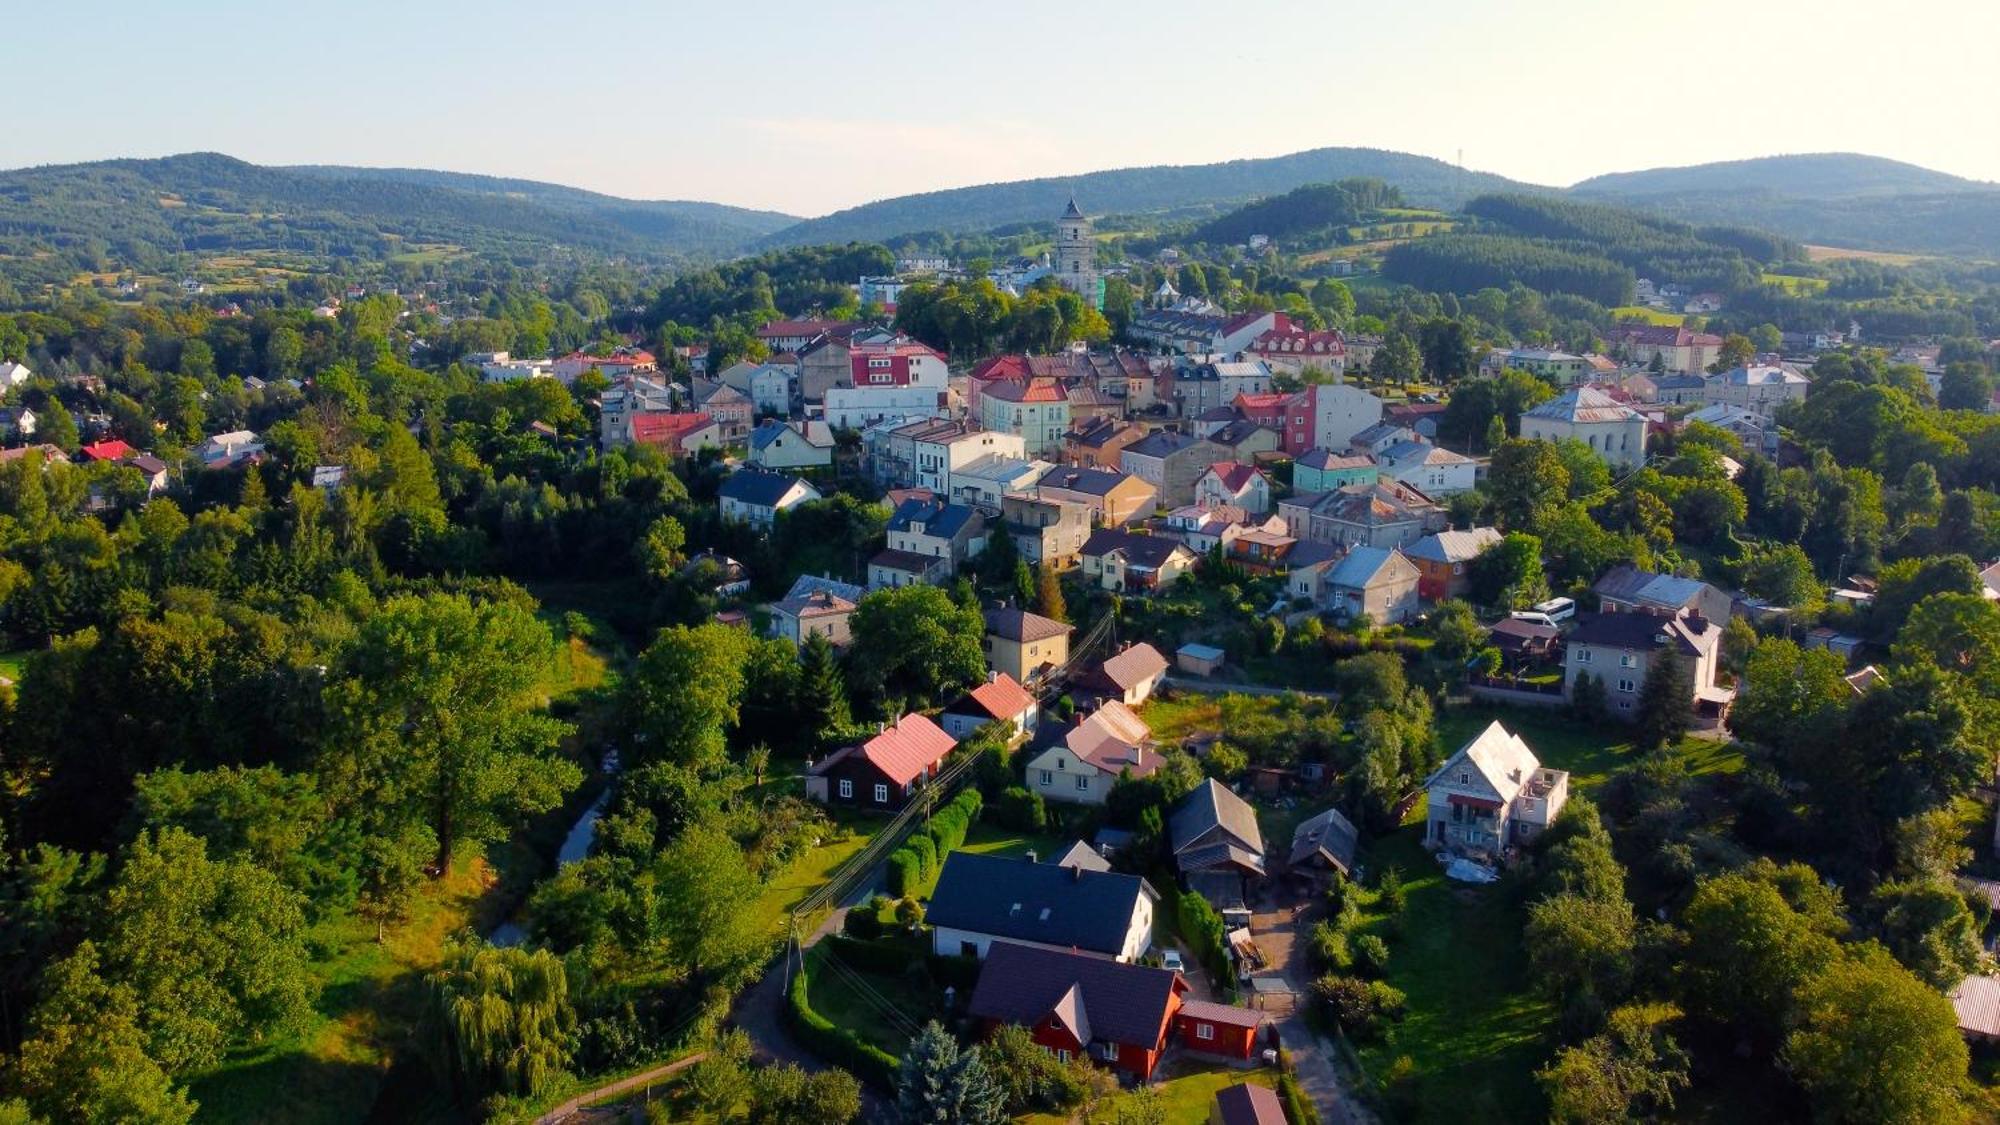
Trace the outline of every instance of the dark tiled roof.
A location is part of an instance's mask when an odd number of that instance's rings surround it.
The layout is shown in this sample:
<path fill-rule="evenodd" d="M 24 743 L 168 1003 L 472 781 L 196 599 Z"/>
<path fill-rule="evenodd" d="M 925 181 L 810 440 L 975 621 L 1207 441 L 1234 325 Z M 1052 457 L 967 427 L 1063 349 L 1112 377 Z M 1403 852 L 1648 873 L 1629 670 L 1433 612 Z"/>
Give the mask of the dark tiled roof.
<path fill-rule="evenodd" d="M 1157 458 L 1164 458 L 1194 445 L 1198 439 L 1188 435 L 1166 430 L 1158 430 L 1126 448 L 1125 452 L 1136 455 Z"/>
<path fill-rule="evenodd" d="M 1093 1038 L 1101 1040 L 1150 1047 L 1157 1042 L 1170 1013 L 1173 995 L 1187 987 L 1176 972 L 1071 953 L 996 941 L 990 948 L 970 1004 L 969 1013 L 979 1018 L 1032 1026 L 1050 1014 L 1073 992 L 1077 992 Z"/>
<path fill-rule="evenodd" d="M 1285 1125 L 1287 1120 L 1278 1096 L 1271 1089 L 1246 1083 L 1228 1087 L 1215 1094 L 1215 1105 L 1220 1125 Z"/>
<path fill-rule="evenodd" d="M 1016 642 L 1038 641 L 1073 632 L 1072 627 L 1061 622 L 1017 608 L 1002 607 L 985 610 L 985 632 Z"/>
<path fill-rule="evenodd" d="M 780 502 L 788 491 L 799 482 L 797 478 L 784 474 L 744 468 L 733 474 L 724 481 L 719 491 L 720 497 L 759 507 L 771 507 Z"/>
<path fill-rule="evenodd" d="M 1289 858 L 1290 865 L 1296 866 L 1318 857 L 1337 866 L 1344 874 L 1353 868 L 1359 836 L 1354 825 L 1337 809 L 1329 809 L 1301 823 L 1295 831 Z"/>
<path fill-rule="evenodd" d="M 887 523 L 888 530 L 898 532 L 912 532 L 921 524 L 921 534 L 944 539 L 954 538 L 976 514 L 971 508 L 965 505 L 945 503 L 934 500 L 910 499 L 899 504 Z"/>
<path fill-rule="evenodd" d="M 1115 955 L 1122 952 L 1140 898 L 1153 893 L 1139 876 L 962 852 L 948 854 L 925 918 L 934 926 Z"/>
<path fill-rule="evenodd" d="M 1620 612 L 1616 613 L 1580 613 L 1576 615 L 1574 626 L 1567 639 L 1570 645 L 1595 645 L 1639 651 L 1668 645 L 1661 637 L 1679 641 L 1685 652 L 1694 653 L 1694 649 L 1671 628 L 1671 620 L 1662 616 L 1640 612 Z"/>
<path fill-rule="evenodd" d="M 1144 535 L 1107 527 L 1094 532 L 1083 546 L 1080 553 L 1085 556 L 1095 557 L 1122 550 L 1130 563 L 1140 567 L 1156 569 L 1165 563 L 1177 549 L 1184 549 L 1180 541 L 1162 536 Z"/>
<path fill-rule="evenodd" d="M 1212 779 L 1208 779 L 1185 797 L 1169 818 L 1170 834 L 1177 850 L 1219 825 L 1246 849 L 1262 857 L 1263 843 L 1254 810 L 1238 796 Z"/>
<path fill-rule="evenodd" d="M 1100 496 L 1106 495 L 1129 478 L 1127 474 L 1102 469 L 1082 468 L 1057 468 L 1044 476 L 1039 483 L 1040 487 L 1055 488 L 1087 495 Z"/>

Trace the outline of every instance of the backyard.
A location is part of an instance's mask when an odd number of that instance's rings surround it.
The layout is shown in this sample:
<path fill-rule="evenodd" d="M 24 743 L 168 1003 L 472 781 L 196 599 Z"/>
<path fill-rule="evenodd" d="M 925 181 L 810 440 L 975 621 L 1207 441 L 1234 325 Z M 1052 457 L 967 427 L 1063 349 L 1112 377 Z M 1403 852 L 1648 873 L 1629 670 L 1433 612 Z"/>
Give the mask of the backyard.
<path fill-rule="evenodd" d="M 1245 1071 L 1199 1063 L 1169 1061 L 1163 1065 L 1161 1074 L 1172 1071 L 1171 1077 L 1156 1077 L 1152 1090 L 1160 1120 L 1169 1125 L 1198 1125 L 1208 1120 L 1215 1095 L 1224 1088 L 1241 1083 L 1274 1087 L 1277 1081 L 1276 1072 L 1267 1070 Z M 1017 1125 L 1061 1125 L 1085 1119 L 1078 1115 L 1037 1113 L 1016 1117 Z M 1115 1119 L 1101 1113 L 1086 1119 L 1091 1122 Z M 1118 1098 L 1112 1098 L 1104 1108 L 1115 1112 Z"/>
<path fill-rule="evenodd" d="M 1589 792 L 1604 782 L 1612 772 L 1641 758 L 1621 724 L 1607 720 L 1594 730 L 1556 711 L 1543 712 L 1525 708 L 1478 705 L 1443 709 L 1435 720 L 1440 760 L 1452 754 L 1496 719 L 1526 742 L 1544 766 L 1570 771 L 1572 792 Z M 1745 763 L 1740 751 L 1726 741 L 1688 737 L 1670 749 L 1672 754 L 1686 763 L 1691 774 L 1739 772 Z"/>

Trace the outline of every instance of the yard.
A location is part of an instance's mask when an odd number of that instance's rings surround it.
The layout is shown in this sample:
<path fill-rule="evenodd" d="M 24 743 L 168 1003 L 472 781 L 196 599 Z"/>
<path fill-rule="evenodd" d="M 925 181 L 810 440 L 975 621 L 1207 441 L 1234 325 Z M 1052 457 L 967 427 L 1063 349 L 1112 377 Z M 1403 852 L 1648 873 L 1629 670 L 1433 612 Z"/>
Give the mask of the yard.
<path fill-rule="evenodd" d="M 0 653 L 0 677 L 17 682 L 20 680 L 25 663 L 32 653 L 27 650 Z"/>
<path fill-rule="evenodd" d="M 1024 833 L 1005 828 L 983 818 L 972 825 L 964 842 L 958 850 L 974 854 L 1013 857 L 1021 857 L 1032 851 L 1040 861 L 1050 861 L 1077 841 L 1054 832 Z M 934 875 L 924 881 L 919 897 L 927 900 L 935 887 Z M 1062 807 L 1052 805 L 1052 811 Z"/>
<path fill-rule="evenodd" d="M 1608 310 L 1614 321 L 1629 320 L 1637 320 L 1650 325 L 1679 326 L 1686 320 L 1682 314 L 1640 305 L 1616 306 Z"/>
<path fill-rule="evenodd" d="M 1175 1072 L 1171 1077 L 1157 1078 L 1150 1088 L 1160 1115 L 1158 1119 L 1169 1125 L 1198 1125 L 1209 1120 L 1209 1112 L 1215 1095 L 1224 1088 L 1241 1083 L 1276 1087 L 1277 1073 L 1267 1070 L 1244 1071 L 1231 1068 L 1183 1062 L 1165 1064 Z M 1082 1118 L 1048 1113 L 1038 1113 L 1017 1117 L 1017 1125 L 1065 1125 Z M 1088 1121 L 1112 1120 L 1103 1111 L 1114 1111 L 1121 1096 L 1107 1099 L 1099 1114 Z"/>
<path fill-rule="evenodd" d="M 776 936 L 783 932 L 790 913 L 801 900 L 825 883 L 839 867 L 866 846 L 879 824 L 856 819 L 839 825 L 833 834 L 824 838 L 782 874 L 765 886 L 757 898 L 753 911 L 759 930 Z"/>
<path fill-rule="evenodd" d="M 885 1002 L 917 1026 L 945 1015 L 941 986 L 930 983 L 926 976 L 920 983 L 905 975 L 869 971 L 842 959 L 846 974 L 826 967 L 827 950 L 824 946 L 816 946 L 807 953 L 808 1001 L 813 1011 L 899 1059 L 909 1044 L 910 1034 L 888 1021 L 879 1005 Z M 922 958 L 912 957 L 911 966 L 923 966 Z"/>
<path fill-rule="evenodd" d="M 1599 785 L 1614 771 L 1640 758 L 1621 724 L 1609 720 L 1593 730 L 1557 712 L 1541 712 L 1529 709 L 1477 705 L 1446 709 L 1437 716 L 1436 727 L 1440 759 L 1451 755 L 1497 718 L 1509 730 L 1523 738 L 1544 766 L 1570 771 L 1572 790 L 1587 793 Z M 1745 759 L 1726 742 L 1688 737 L 1672 749 L 1672 753 L 1686 762 L 1692 774 L 1741 771 Z"/>

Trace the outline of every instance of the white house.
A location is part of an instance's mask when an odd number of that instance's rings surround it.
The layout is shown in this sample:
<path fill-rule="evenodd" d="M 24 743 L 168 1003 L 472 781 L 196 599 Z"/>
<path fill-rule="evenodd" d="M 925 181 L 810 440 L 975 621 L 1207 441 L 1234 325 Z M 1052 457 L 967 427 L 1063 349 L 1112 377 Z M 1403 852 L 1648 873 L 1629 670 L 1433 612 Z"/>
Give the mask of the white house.
<path fill-rule="evenodd" d="M 822 498 L 818 490 L 802 479 L 785 474 L 753 469 L 741 469 L 724 481 L 719 491 L 720 515 L 725 522 L 746 524 L 763 529 L 772 528 L 779 512 Z"/>
<path fill-rule="evenodd" d="M 1390 445 L 1375 455 L 1379 472 L 1432 497 L 1446 496 L 1475 489 L 1478 462 L 1474 459 L 1424 441 L 1403 441 Z"/>
<path fill-rule="evenodd" d="M 1167 660 L 1154 646 L 1144 641 L 1129 646 L 1105 660 L 1085 681 L 1085 687 L 1090 691 L 1129 706 L 1137 706 L 1147 701 L 1165 677 L 1169 667 Z"/>
<path fill-rule="evenodd" d="M 32 372 L 26 365 L 13 361 L 0 362 L 0 388 L 12 388 L 21 386 L 32 378 Z"/>
<path fill-rule="evenodd" d="M 205 467 L 218 467 L 229 465 L 263 452 L 265 447 L 256 433 L 247 430 L 230 432 L 214 435 L 207 439 L 199 449 L 199 457 Z"/>
<path fill-rule="evenodd" d="M 1419 593 L 1421 571 L 1398 549 L 1355 545 L 1326 575 L 1321 586 L 1327 609 L 1350 620 L 1365 616 L 1377 625 L 1402 622 L 1414 616 L 1420 610 Z"/>
<path fill-rule="evenodd" d="M 1737 367 L 1706 380 L 1703 389 L 1703 401 L 1710 405 L 1720 404 L 1739 407 L 1769 419 L 1783 403 L 1804 400 L 1811 382 L 1806 376 L 1786 367 L 1770 364 L 1755 364 Z"/>
<path fill-rule="evenodd" d="M 985 957 L 993 940 L 1085 953 L 1122 962 L 1136 961 L 1149 951 L 1157 893 L 1139 876 L 1048 862 L 956 851 L 947 855 L 925 916 L 933 928 L 933 951 L 938 955 Z"/>
<path fill-rule="evenodd" d="M 826 390 L 824 402 L 824 418 L 834 428 L 859 429 L 888 418 L 943 417 L 948 411 L 948 392 L 934 387 L 889 384 L 880 386 L 836 387 Z"/>
<path fill-rule="evenodd" d="M 850 638 L 849 620 L 866 591 L 860 586 L 818 576 L 802 575 L 796 580 L 784 599 L 770 605 L 772 634 L 801 647 L 812 634 L 822 635 L 836 646 L 843 646 Z"/>
<path fill-rule="evenodd" d="M 998 455 L 988 455 L 976 459 L 951 472 L 949 496 L 955 502 L 999 509 L 1005 497 L 1030 493 L 1043 477 L 1056 466 L 1045 460 L 1028 460 Z"/>
<path fill-rule="evenodd" d="M 1644 465 L 1647 423 L 1643 415 L 1594 388 L 1586 386 L 1573 389 L 1520 415 L 1520 433 L 1523 438 L 1556 442 L 1570 437 L 1583 442 L 1614 470 L 1632 470 Z"/>
<path fill-rule="evenodd" d="M 1261 515 L 1269 511 L 1271 504 L 1270 482 L 1261 471 L 1252 465 L 1232 461 L 1212 463 L 1195 483 L 1194 504 L 1215 506 L 1226 505 L 1238 507 L 1250 514 Z"/>
<path fill-rule="evenodd" d="M 749 461 L 766 470 L 790 470 L 828 467 L 832 464 L 835 442 L 826 422 L 816 420 L 801 422 L 771 420 L 760 424 L 749 434 Z"/>
<path fill-rule="evenodd" d="M 1008 725 L 1010 746 L 1032 736 L 1038 729 L 1039 706 L 1035 698 L 1017 681 L 1005 672 L 991 672 L 988 680 L 945 709 L 939 716 L 939 725 L 949 734 L 961 741 L 988 723 L 998 722 Z"/>
<path fill-rule="evenodd" d="M 1120 776 L 1147 777 L 1164 765 L 1164 758 L 1149 748 L 1151 729 L 1128 708 L 1113 699 L 1073 726 L 1060 741 L 1054 742 L 1028 761 L 1025 773 L 1027 785 L 1046 800 L 1102 806 Z"/>
<path fill-rule="evenodd" d="M 1568 772 L 1543 768 L 1527 744 L 1496 720 L 1443 764 L 1426 782 L 1428 808 L 1425 846 L 1469 854 L 1498 857 L 1514 846 L 1527 844 L 1547 829 L 1559 815 L 1568 797 Z"/>
<path fill-rule="evenodd" d="M 1283 449 L 1296 456 L 1314 448 L 1338 450 L 1347 448 L 1354 435 L 1380 421 L 1383 415 L 1383 400 L 1369 392 L 1347 384 L 1316 384 L 1305 387 L 1286 402 L 1284 418 Z"/>

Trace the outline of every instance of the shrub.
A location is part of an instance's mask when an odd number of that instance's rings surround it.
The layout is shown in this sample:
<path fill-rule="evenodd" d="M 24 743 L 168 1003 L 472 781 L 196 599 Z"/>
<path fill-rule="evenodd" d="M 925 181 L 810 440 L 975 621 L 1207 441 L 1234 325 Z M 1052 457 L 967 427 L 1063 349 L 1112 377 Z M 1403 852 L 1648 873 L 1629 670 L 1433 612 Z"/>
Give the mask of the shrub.
<path fill-rule="evenodd" d="M 1290 1072 L 1280 1075 L 1277 1089 L 1287 1120 L 1292 1125 L 1318 1125 L 1320 1119 L 1314 1104 L 1304 1093 L 1296 1078 Z"/>
<path fill-rule="evenodd" d="M 1196 958 L 1219 987 L 1225 987 L 1235 981 L 1228 948 L 1225 928 L 1221 917 L 1201 895 L 1190 892 L 1180 896 L 1177 913 L 1181 935 L 1192 948 Z"/>
<path fill-rule="evenodd" d="M 1392 1112 L 1394 1120 L 1411 1120 L 1416 1118 L 1420 1111 L 1420 1092 L 1414 1059 L 1408 1055 L 1401 1055 L 1396 1058 L 1383 1074 L 1381 1084 L 1387 1104 Z"/>
<path fill-rule="evenodd" d="M 1388 946 L 1381 937 L 1371 934 L 1367 934 L 1354 938 L 1351 944 L 1354 970 L 1364 976 L 1379 979 L 1386 974 L 1389 956 Z"/>
<path fill-rule="evenodd" d="M 996 812 L 996 819 L 1000 825 L 1014 831 L 1027 832 L 1040 832 L 1047 826 L 1047 816 L 1045 804 L 1040 794 L 1019 785 L 1008 789 L 1002 794 Z"/>
<path fill-rule="evenodd" d="M 1330 914 L 1337 916 L 1344 908 L 1346 903 L 1353 898 L 1357 887 L 1347 876 L 1336 874 L 1326 890 L 1325 897 Z"/>
<path fill-rule="evenodd" d="M 811 1009 L 808 999 L 808 973 L 802 966 L 792 979 L 788 993 L 788 1011 L 793 1032 L 804 1046 L 823 1058 L 845 1067 L 864 1079 L 884 1088 L 894 1089 L 899 1060 L 833 1023 Z"/>
<path fill-rule="evenodd" d="M 902 896 L 914 893 L 922 885 L 923 873 L 922 862 L 914 851 L 907 847 L 901 847 L 891 854 L 888 861 L 887 876 L 887 888 L 893 895 Z"/>
<path fill-rule="evenodd" d="M 913 931 L 921 924 L 925 916 L 924 906 L 914 898 L 905 898 L 897 904 L 895 915 L 898 922 L 907 928 Z"/>
<path fill-rule="evenodd" d="M 1315 923 L 1310 933 L 1310 949 L 1313 965 L 1322 972 L 1337 973 L 1347 973 L 1353 966 L 1353 957 L 1346 932 L 1325 919 Z"/>
<path fill-rule="evenodd" d="M 1377 1036 L 1385 1023 L 1402 1019 L 1407 1000 L 1402 992 L 1382 982 L 1328 974 L 1318 979 L 1311 988 L 1312 995 L 1328 1016 L 1346 1033 L 1357 1040 L 1369 1040 Z"/>
<path fill-rule="evenodd" d="M 850 908 L 843 924 L 844 933 L 858 939 L 871 940 L 881 936 L 883 929 L 879 916 L 869 903 Z"/>
<path fill-rule="evenodd" d="M 1406 893 L 1401 873 L 1398 867 L 1391 865 L 1382 872 L 1377 882 L 1378 902 L 1388 913 L 1399 913 L 1404 909 L 1406 902 Z"/>
<path fill-rule="evenodd" d="M 920 872 L 925 879 L 935 874 L 938 869 L 940 855 L 935 842 L 930 836 L 923 834 L 912 835 L 903 845 L 917 857 Z M 903 894 L 914 893 L 914 890 L 906 890 Z"/>

